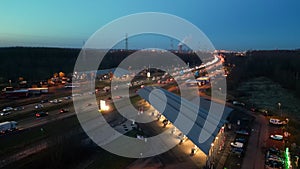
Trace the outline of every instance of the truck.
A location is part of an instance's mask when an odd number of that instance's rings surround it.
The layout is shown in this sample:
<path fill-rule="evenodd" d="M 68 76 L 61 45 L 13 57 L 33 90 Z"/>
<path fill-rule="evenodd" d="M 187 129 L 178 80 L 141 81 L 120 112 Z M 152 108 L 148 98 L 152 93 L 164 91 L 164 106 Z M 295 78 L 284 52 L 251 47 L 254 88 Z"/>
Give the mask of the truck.
<path fill-rule="evenodd" d="M 17 122 L 13 121 L 8 121 L 0 123 L 0 134 L 2 134 L 12 131 L 16 130 L 17 129 L 16 125 L 17 127 Z"/>

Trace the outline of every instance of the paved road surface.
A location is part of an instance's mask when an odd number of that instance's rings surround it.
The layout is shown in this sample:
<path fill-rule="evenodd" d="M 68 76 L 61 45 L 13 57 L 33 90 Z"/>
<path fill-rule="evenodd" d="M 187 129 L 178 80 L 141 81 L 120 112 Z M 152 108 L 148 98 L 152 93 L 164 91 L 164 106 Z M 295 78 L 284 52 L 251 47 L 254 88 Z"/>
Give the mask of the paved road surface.
<path fill-rule="evenodd" d="M 265 117 L 261 115 L 255 115 L 255 120 L 253 124 L 253 128 L 254 130 L 251 134 L 250 138 L 249 138 L 247 150 L 243 161 L 242 169 L 264 169 L 264 154 L 263 149 L 265 146 L 266 141 L 268 138 L 268 123 Z"/>

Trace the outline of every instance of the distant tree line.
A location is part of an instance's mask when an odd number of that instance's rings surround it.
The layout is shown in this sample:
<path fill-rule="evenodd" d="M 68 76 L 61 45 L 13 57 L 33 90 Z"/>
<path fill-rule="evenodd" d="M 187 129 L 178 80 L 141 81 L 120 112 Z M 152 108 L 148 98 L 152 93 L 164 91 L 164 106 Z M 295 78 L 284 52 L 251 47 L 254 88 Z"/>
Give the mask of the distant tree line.
<path fill-rule="evenodd" d="M 250 79 L 255 77 L 264 76 L 269 78 L 278 83 L 282 86 L 287 89 L 292 90 L 300 97 L 300 50 L 274 50 L 272 51 L 250 51 L 246 53 L 246 56 L 240 57 L 234 55 L 236 54 L 226 54 L 226 59 L 227 63 L 230 63 L 236 65 L 232 69 L 231 73 L 228 78 L 229 87 L 232 89 L 237 87 L 239 83 Z"/>
<path fill-rule="evenodd" d="M 0 55 L 1 59 L 0 66 L 0 77 L 2 77 L 2 80 L 6 80 L 10 79 L 15 80 L 20 76 L 25 78 L 25 80 L 44 80 L 48 78 L 53 75 L 53 73 L 62 71 L 65 72 L 73 72 L 73 67 L 80 50 L 78 49 L 49 48 L 40 48 L 18 47 L 13 47 L 11 48 L 0 48 Z"/>
<path fill-rule="evenodd" d="M 78 56 L 80 52 L 80 49 L 60 48 L 48 48 L 26 47 L 9 47 L 7 48 L 0 48 L 0 56 L 1 60 L 0 65 L 0 83 L 7 82 L 10 80 L 16 81 L 20 77 L 24 77 L 25 80 L 33 81 L 44 80 L 48 79 L 50 77 L 55 73 L 60 72 L 64 72 L 68 74 L 72 73 Z M 105 58 L 101 64 L 99 69 L 106 69 L 116 67 L 121 63 L 121 61 L 129 55 L 135 52 L 135 50 L 131 50 L 127 51 L 118 51 L 108 52 L 105 56 Z M 201 62 L 194 53 L 181 53 L 177 54 L 183 61 L 187 63 L 191 66 L 202 63 Z"/>

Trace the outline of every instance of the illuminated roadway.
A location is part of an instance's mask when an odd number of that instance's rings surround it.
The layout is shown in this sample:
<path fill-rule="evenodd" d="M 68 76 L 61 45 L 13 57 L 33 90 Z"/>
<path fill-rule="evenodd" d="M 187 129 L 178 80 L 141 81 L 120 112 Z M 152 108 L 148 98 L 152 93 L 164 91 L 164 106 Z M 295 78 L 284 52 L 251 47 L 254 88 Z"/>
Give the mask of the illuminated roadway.
<path fill-rule="evenodd" d="M 18 128 L 22 129 L 21 130 L 37 126 L 41 126 L 42 125 L 53 121 L 62 119 L 75 115 L 73 105 L 71 104 L 73 106 L 66 106 L 58 108 L 57 110 L 49 111 L 49 116 L 38 118 L 34 117 L 35 113 L 32 113 L 32 116 L 22 119 L 18 121 Z M 39 112 L 40 110 L 35 109 L 34 106 L 41 102 L 36 102 L 38 103 L 26 105 L 24 106 L 25 110 L 21 111 L 16 111 L 12 112 L 15 113 L 22 114 L 22 113 L 30 111 Z M 206 66 L 209 66 L 214 64 L 218 64 L 220 63 L 218 58 L 214 57 L 216 58 Z M 61 114 L 59 112 L 60 108 L 64 108 L 69 109 L 69 112 Z M 72 98 L 71 100 L 64 100 L 63 98 L 59 98 L 57 99 L 61 99 L 63 103 L 57 103 L 55 106 L 62 104 L 65 102 L 67 102 L 71 103 L 72 102 Z M 44 107 L 46 107 L 54 105 L 53 103 L 43 103 Z M 87 106 L 90 102 L 91 101 L 85 101 Z M 84 94 L 83 96 L 79 96 L 82 97 L 84 100 Z"/>

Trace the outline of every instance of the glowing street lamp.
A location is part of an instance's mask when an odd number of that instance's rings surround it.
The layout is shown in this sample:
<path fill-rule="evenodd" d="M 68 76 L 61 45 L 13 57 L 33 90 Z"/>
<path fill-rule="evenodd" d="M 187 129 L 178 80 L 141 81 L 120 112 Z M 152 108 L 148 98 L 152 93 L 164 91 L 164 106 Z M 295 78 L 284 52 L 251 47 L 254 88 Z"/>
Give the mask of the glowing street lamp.
<path fill-rule="evenodd" d="M 100 100 L 100 111 L 108 111 L 109 110 L 109 106 L 107 106 L 105 100 Z"/>
<path fill-rule="evenodd" d="M 281 105 L 280 101 L 279 103 L 278 101 L 278 108 L 281 114 L 282 117 Z"/>

